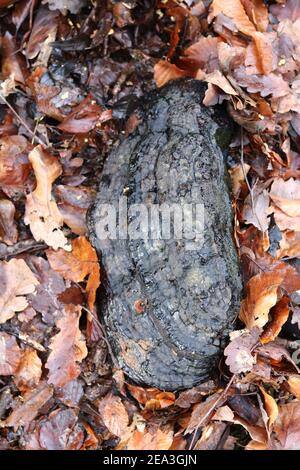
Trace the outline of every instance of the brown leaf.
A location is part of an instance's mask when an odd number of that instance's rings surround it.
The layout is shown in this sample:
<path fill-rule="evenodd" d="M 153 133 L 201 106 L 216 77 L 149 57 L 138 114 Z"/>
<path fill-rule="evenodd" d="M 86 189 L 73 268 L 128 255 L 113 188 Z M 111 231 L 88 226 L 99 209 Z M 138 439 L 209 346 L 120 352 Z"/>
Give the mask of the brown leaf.
<path fill-rule="evenodd" d="M 222 405 L 226 400 L 226 396 L 220 400 L 220 393 L 215 393 L 209 397 L 204 401 L 200 403 L 195 405 L 187 427 L 184 434 L 191 434 L 197 429 L 206 425 L 210 421 L 212 414 L 214 414 L 216 405 L 222 406 Z"/>
<path fill-rule="evenodd" d="M 270 73 L 275 69 L 277 65 L 276 61 L 277 57 L 273 58 L 273 48 L 272 46 L 274 42 L 276 37 L 276 33 L 268 33 L 256 32 L 253 36 L 254 43 L 257 61 L 259 72 L 266 75 Z"/>
<path fill-rule="evenodd" d="M 18 233 L 15 221 L 14 220 L 15 211 L 15 207 L 13 203 L 9 200 L 5 199 L 0 199 L 0 240 L 8 245 L 12 245 L 17 242 L 18 238 Z"/>
<path fill-rule="evenodd" d="M 273 397 L 269 394 L 261 387 L 259 387 L 261 392 L 263 396 L 264 403 L 266 412 L 268 417 L 267 426 L 268 431 L 272 430 L 273 425 L 277 418 L 279 412 L 277 404 Z"/>
<path fill-rule="evenodd" d="M 0 324 L 5 322 L 14 316 L 15 312 L 23 311 L 28 305 L 25 295 L 35 292 L 35 286 L 39 284 L 38 281 L 23 259 L 11 259 L 10 261 L 0 263 L 1 294 L 0 299 Z"/>
<path fill-rule="evenodd" d="M 87 232 L 86 217 L 87 210 L 90 206 L 94 198 L 94 192 L 91 188 L 80 186 L 75 187 L 64 185 L 59 185 L 55 187 L 54 194 L 57 201 L 58 207 L 65 224 L 69 226 L 74 233 L 78 235 L 83 235 Z"/>
<path fill-rule="evenodd" d="M 215 70 L 215 71 L 210 73 L 205 76 L 205 81 L 214 85 L 218 86 L 221 90 L 227 94 L 232 95 L 236 95 L 238 94 L 227 79 L 219 70 Z"/>
<path fill-rule="evenodd" d="M 49 450 L 78 450 L 80 449 L 84 439 L 84 435 L 83 431 L 77 422 L 78 418 L 74 410 L 70 409 L 59 409 L 52 412 L 44 423 L 41 424 L 39 431 L 39 441 L 42 449 Z"/>
<path fill-rule="evenodd" d="M 42 373 L 42 361 L 38 356 L 36 350 L 25 350 L 22 356 L 21 361 L 14 377 L 14 381 L 16 385 L 20 391 L 25 392 L 31 390 L 37 386 L 40 380 Z"/>
<path fill-rule="evenodd" d="M 245 200 L 242 214 L 246 224 L 253 224 L 255 227 L 264 232 L 268 230 L 269 223 L 268 212 L 267 210 L 269 206 L 269 196 L 267 191 L 255 187 L 252 192 L 252 194 L 249 194 Z"/>
<path fill-rule="evenodd" d="M 294 22 L 300 17 L 300 1 L 298 0 L 286 0 L 286 2 L 282 5 L 283 4 L 275 5 L 271 5 L 270 10 L 273 15 L 277 17 L 279 21 L 282 21 L 286 19 L 291 21 Z"/>
<path fill-rule="evenodd" d="M 300 400 L 300 377 L 299 375 L 297 376 L 293 376 L 289 377 L 288 381 L 287 381 L 290 392 L 299 400 Z"/>
<path fill-rule="evenodd" d="M 217 37 L 207 36 L 209 37 L 202 36 L 197 42 L 193 44 L 184 51 L 184 55 L 189 59 L 194 61 L 197 67 L 208 73 L 215 71 L 218 67 L 219 63 L 218 54 L 218 45 L 221 41 L 221 37 Z"/>
<path fill-rule="evenodd" d="M 137 430 L 132 434 L 126 446 L 126 450 L 167 450 L 171 447 L 173 440 L 173 431 L 168 429 L 165 430 L 157 428 L 153 428 L 143 432 Z"/>
<path fill-rule="evenodd" d="M 168 81 L 187 76 L 187 72 L 183 70 L 178 68 L 175 64 L 173 64 L 166 60 L 161 60 L 155 64 L 154 69 L 154 79 L 156 83 L 157 87 L 161 87 L 168 82 Z"/>
<path fill-rule="evenodd" d="M 281 230 L 289 229 L 290 230 L 300 231 L 300 181 L 291 178 L 286 181 L 278 177 L 272 184 L 270 192 L 270 196 L 273 202 L 272 213 L 273 211 L 276 223 Z"/>
<path fill-rule="evenodd" d="M 47 256 L 51 267 L 65 278 L 74 282 L 81 282 L 88 276 L 86 288 L 88 296 L 88 303 L 89 309 L 92 313 L 96 295 L 96 291 L 100 283 L 100 271 L 96 251 L 85 237 L 78 237 L 72 241 L 72 252 L 68 253 L 63 250 L 54 251 L 52 250 L 47 250 Z"/>
<path fill-rule="evenodd" d="M 248 16 L 256 27 L 258 31 L 262 32 L 266 31 L 269 23 L 268 13 L 268 9 L 263 0 L 240 0 Z"/>
<path fill-rule="evenodd" d="M 15 407 L 12 412 L 8 417 L 5 422 L 6 426 L 10 426 L 14 427 L 15 431 L 21 426 L 27 427 L 34 419 L 38 415 L 39 411 L 48 400 L 52 397 L 53 393 L 52 387 L 48 385 L 41 381 L 37 388 L 26 393 Z"/>
<path fill-rule="evenodd" d="M 250 329 L 255 326 L 262 327 L 268 322 L 270 309 L 276 304 L 278 299 L 277 296 L 279 287 L 282 287 L 288 294 L 294 292 L 300 288 L 300 277 L 295 269 L 286 263 L 280 261 L 280 263 L 272 265 L 272 270 L 260 273 L 251 278 L 246 287 L 247 293 L 246 298 L 241 302 L 240 318 L 246 325 Z"/>
<path fill-rule="evenodd" d="M 201 437 L 194 446 L 193 450 L 216 450 L 220 449 L 219 445 L 221 444 L 222 438 L 227 427 L 226 423 L 216 422 L 211 422 L 203 429 Z"/>
<path fill-rule="evenodd" d="M 22 353 L 16 341 L 15 337 L 4 332 L 0 332 L 0 376 L 13 375 L 18 368 L 22 357 Z"/>
<path fill-rule="evenodd" d="M 52 384 L 56 387 L 62 387 L 75 378 L 80 374 L 80 368 L 79 363 L 87 356 L 87 349 L 80 330 L 79 327 L 79 321 L 81 313 L 81 307 L 70 304 L 65 306 L 63 317 L 57 321 L 57 326 L 60 330 L 59 333 L 52 338 L 50 345 L 51 352 L 45 365 L 49 370 L 48 379 L 48 383 Z"/>
<path fill-rule="evenodd" d="M 59 13 L 58 11 L 49 11 L 45 6 L 40 6 L 36 14 L 31 32 L 29 38 L 26 49 L 26 54 L 29 59 L 34 59 L 39 53 L 42 47 L 42 46 L 49 36 L 51 37 L 54 31 L 56 31 L 58 25 Z"/>
<path fill-rule="evenodd" d="M 271 450 L 300 450 L 300 402 L 297 401 L 285 404 L 279 406 L 279 412 L 278 417 L 274 424 L 273 428 L 273 432 L 271 436 L 271 440 L 270 447 Z"/>
<path fill-rule="evenodd" d="M 246 330 L 237 331 L 231 334 L 232 341 L 229 344 L 224 351 L 225 356 L 227 356 L 226 363 L 229 366 L 230 370 L 233 374 L 237 374 L 250 371 L 256 361 L 252 353 L 253 347 L 258 343 L 260 331 L 259 328 L 254 328 L 250 331 Z"/>
<path fill-rule="evenodd" d="M 28 159 L 29 144 L 23 136 L 17 135 L 9 135 L 0 139 L 0 179 L 1 189 L 9 196 L 21 191 L 23 192 L 25 188 L 25 183 L 28 177 L 30 169 L 30 165 Z"/>
<path fill-rule="evenodd" d="M 112 117 L 112 110 L 104 110 L 93 100 L 91 96 L 88 96 L 80 102 L 73 110 L 57 127 L 61 130 L 65 132 L 79 134 L 88 132 L 95 128 L 98 125 L 111 119 Z"/>
<path fill-rule="evenodd" d="M 271 320 L 266 326 L 263 333 L 260 338 L 261 342 L 264 344 L 274 340 L 278 335 L 289 316 L 289 299 L 287 296 L 283 296 L 277 304 L 272 308 L 270 312 L 271 316 Z"/>
<path fill-rule="evenodd" d="M 125 407 L 122 402 L 120 398 L 111 394 L 108 394 L 100 401 L 99 406 L 99 412 L 102 418 L 104 424 L 111 433 L 121 438 L 126 432 L 128 427 L 129 421 L 128 415 Z"/>
<path fill-rule="evenodd" d="M 151 410 L 162 409 L 168 407 L 174 404 L 175 398 L 175 394 L 171 392 L 162 392 L 155 388 L 147 388 L 136 386 L 127 383 L 127 388 L 128 388 L 132 396 L 141 404 L 145 406 L 145 409 L 153 409 Z"/>
<path fill-rule="evenodd" d="M 26 63 L 23 55 L 19 53 L 14 38 L 7 30 L 5 34 L 2 38 L 2 73 L 3 79 L 11 78 L 17 84 L 24 84 L 26 77 L 28 74 L 26 67 Z"/>
<path fill-rule="evenodd" d="M 62 169 L 60 164 L 56 157 L 52 156 L 44 150 L 40 144 L 29 153 L 29 159 L 32 164 L 37 182 L 36 189 L 27 196 L 24 220 L 25 224 L 30 226 L 31 231 L 34 237 L 38 241 L 45 241 L 48 245 L 56 249 L 61 247 L 65 249 L 70 249 L 66 238 L 60 228 L 63 224 L 63 219 L 59 211 L 56 203 L 51 194 L 52 188 L 52 184 L 61 173 Z"/>
<path fill-rule="evenodd" d="M 252 36 L 256 31 L 256 30 L 253 24 L 250 20 L 246 13 L 242 3 L 240 0 L 228 0 L 225 2 L 222 0 L 213 0 L 210 6 L 210 12 L 208 18 L 208 22 L 211 22 L 213 18 L 222 13 L 222 14 L 227 16 L 233 20 L 235 24 L 239 31 L 248 36 Z"/>

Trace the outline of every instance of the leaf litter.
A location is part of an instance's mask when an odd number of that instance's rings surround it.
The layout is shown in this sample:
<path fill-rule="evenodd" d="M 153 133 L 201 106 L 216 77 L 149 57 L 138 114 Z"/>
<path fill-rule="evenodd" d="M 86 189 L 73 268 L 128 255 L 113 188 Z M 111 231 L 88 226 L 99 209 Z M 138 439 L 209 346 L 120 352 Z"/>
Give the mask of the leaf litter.
<path fill-rule="evenodd" d="M 300 375 L 299 371 L 300 309 L 300 148 L 299 26 L 300 22 L 300 4 L 298 0 L 265 2 L 261 0 L 196 1 L 118 2 L 44 0 L 40 6 L 29 2 L 3 2 L 1 13 L 0 126 L 0 277 L 1 281 L 0 314 L 0 428 L 1 448 L 12 449 L 60 450 L 109 448 L 135 450 L 234 449 L 246 444 L 246 449 L 300 449 Z M 240 127 L 230 147 L 230 173 L 233 188 L 234 234 L 240 257 L 245 286 L 238 323 L 228 342 L 217 378 L 192 389 L 175 393 L 128 383 L 122 371 L 116 368 L 103 328 L 97 316 L 96 293 L 101 281 L 98 258 L 87 238 L 86 213 L 93 199 L 104 160 L 122 134 L 129 135 L 139 122 L 133 104 L 147 91 L 179 77 L 193 77 L 208 83 L 204 104 L 210 107 L 221 102 Z M 234 431 L 236 427 L 243 428 L 249 439 L 242 444 Z"/>

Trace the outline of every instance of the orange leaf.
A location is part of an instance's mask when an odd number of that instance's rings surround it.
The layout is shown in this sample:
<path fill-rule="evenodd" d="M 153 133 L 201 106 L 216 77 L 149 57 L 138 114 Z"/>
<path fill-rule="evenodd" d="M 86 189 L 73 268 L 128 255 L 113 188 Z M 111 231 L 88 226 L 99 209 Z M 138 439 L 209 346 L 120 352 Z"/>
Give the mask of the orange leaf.
<path fill-rule="evenodd" d="M 169 62 L 165 60 L 160 60 L 159 62 L 155 64 L 154 69 L 154 78 L 158 87 L 160 87 L 167 83 L 168 81 L 187 76 L 188 75 L 186 71 L 179 69 L 176 65 Z"/>
<path fill-rule="evenodd" d="M 45 365 L 49 370 L 48 383 L 52 384 L 57 387 L 62 387 L 75 378 L 80 374 L 80 368 L 78 364 L 87 356 L 87 349 L 80 330 L 79 327 L 79 321 L 81 313 L 81 307 L 70 304 L 65 306 L 63 317 L 57 321 L 57 326 L 60 330 L 60 332 L 52 338 L 50 345 L 51 352 Z"/>
<path fill-rule="evenodd" d="M 248 17 L 242 4 L 240 0 L 213 0 L 210 7 L 210 13 L 208 17 L 208 22 L 211 22 L 213 18 L 214 18 L 221 13 L 227 16 L 233 20 L 235 24 L 239 31 L 248 36 L 252 36 L 256 31 L 255 27 Z"/>
<path fill-rule="evenodd" d="M 162 430 L 158 428 L 153 428 L 155 429 L 150 429 L 146 432 L 141 432 L 137 430 L 133 433 L 129 440 L 127 444 L 126 450 L 167 450 L 171 447 L 173 440 L 173 430 Z"/>
<path fill-rule="evenodd" d="M 264 344 L 274 340 L 280 332 L 282 327 L 288 319 L 289 315 L 289 298 L 285 295 L 271 310 L 271 315 L 272 319 L 267 325 L 263 333 L 260 338 L 260 341 Z"/>
<path fill-rule="evenodd" d="M 42 361 L 38 356 L 36 350 L 26 350 L 23 355 L 19 366 L 14 378 L 14 381 L 20 391 L 25 392 L 36 387 L 40 380 L 42 373 Z"/>
<path fill-rule="evenodd" d="M 92 312 L 96 297 L 96 291 L 100 283 L 100 272 L 98 260 L 96 252 L 89 242 L 85 237 L 81 236 L 71 241 L 72 249 L 71 253 L 67 253 L 66 251 L 61 249 L 56 251 L 49 249 L 47 252 L 47 256 L 51 267 L 65 279 L 75 282 L 81 282 L 88 276 L 86 288 L 88 299 L 88 306 L 90 311 Z"/>
<path fill-rule="evenodd" d="M 287 382 L 289 387 L 290 392 L 299 400 L 300 400 L 300 376 L 290 376 Z"/>
<path fill-rule="evenodd" d="M 99 404 L 99 412 L 105 425 L 110 432 L 118 437 L 122 437 L 127 430 L 129 422 L 127 411 L 120 398 L 111 394 L 108 394 L 101 400 Z"/>

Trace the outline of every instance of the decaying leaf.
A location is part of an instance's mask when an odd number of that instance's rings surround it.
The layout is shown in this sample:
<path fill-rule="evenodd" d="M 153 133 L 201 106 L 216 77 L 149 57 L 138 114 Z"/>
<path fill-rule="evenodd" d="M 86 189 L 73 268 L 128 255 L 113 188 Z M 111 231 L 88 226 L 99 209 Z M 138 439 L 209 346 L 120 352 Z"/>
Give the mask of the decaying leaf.
<path fill-rule="evenodd" d="M 5 422 L 6 426 L 12 426 L 16 430 L 21 426 L 27 427 L 34 419 L 38 415 L 39 411 L 44 404 L 52 397 L 53 392 L 52 387 L 44 382 L 40 382 L 38 387 L 26 393 L 19 402 L 8 417 Z"/>
<path fill-rule="evenodd" d="M 128 442 L 125 450 L 167 450 L 171 447 L 173 440 L 173 431 L 169 429 L 159 429 L 158 427 L 154 427 L 144 432 L 141 432 L 137 430 L 133 433 Z"/>
<path fill-rule="evenodd" d="M 104 424 L 111 433 L 121 438 L 127 430 L 129 422 L 127 411 L 120 398 L 111 394 L 108 394 L 100 401 L 99 406 L 99 412 L 102 418 Z"/>
<path fill-rule="evenodd" d="M 54 250 L 48 250 L 47 255 L 51 267 L 63 277 L 74 282 L 81 282 L 88 277 L 87 282 L 86 289 L 88 296 L 88 302 L 89 310 L 92 312 L 96 296 L 96 291 L 100 283 L 100 271 L 96 251 L 85 237 L 78 237 L 72 241 L 72 252 L 68 253 L 64 250 L 52 251 Z"/>
<path fill-rule="evenodd" d="M 224 351 L 225 356 L 227 356 L 226 363 L 229 367 L 231 372 L 234 374 L 238 374 L 243 372 L 247 372 L 251 370 L 256 361 L 255 357 L 252 353 L 253 348 L 257 344 L 259 339 L 260 329 L 258 328 L 254 328 L 251 330 L 242 330 L 231 334 L 232 341 L 229 344 Z"/>
<path fill-rule="evenodd" d="M 79 363 L 87 356 L 87 349 L 79 328 L 79 321 L 81 313 L 81 307 L 70 304 L 65 306 L 63 317 L 57 321 L 57 326 L 60 330 L 59 333 L 52 338 L 50 345 L 51 352 L 45 365 L 49 369 L 48 379 L 48 383 L 52 384 L 56 387 L 62 387 L 79 375 L 80 371 Z"/>
<path fill-rule="evenodd" d="M 0 295 L 0 324 L 5 322 L 14 316 L 15 312 L 21 312 L 27 307 L 28 302 L 25 296 L 35 291 L 35 287 L 39 284 L 39 282 L 23 259 L 18 259 L 14 258 L 9 261 L 0 263 L 1 294 Z"/>
<path fill-rule="evenodd" d="M 33 167 L 37 183 L 36 189 L 27 196 L 24 220 L 25 224 L 29 225 L 34 238 L 38 241 L 43 241 L 55 249 L 62 248 L 66 250 L 70 249 L 68 242 L 60 227 L 63 225 L 63 219 L 59 211 L 56 203 L 51 194 L 52 189 L 52 185 L 56 178 L 60 175 L 62 170 L 59 161 L 48 153 L 39 145 L 32 150 L 29 155 L 29 159 Z"/>
<path fill-rule="evenodd" d="M 22 358 L 22 353 L 20 349 L 14 336 L 8 334 L 4 332 L 0 332 L 0 376 L 12 375 L 16 372 L 19 366 L 20 362 Z"/>

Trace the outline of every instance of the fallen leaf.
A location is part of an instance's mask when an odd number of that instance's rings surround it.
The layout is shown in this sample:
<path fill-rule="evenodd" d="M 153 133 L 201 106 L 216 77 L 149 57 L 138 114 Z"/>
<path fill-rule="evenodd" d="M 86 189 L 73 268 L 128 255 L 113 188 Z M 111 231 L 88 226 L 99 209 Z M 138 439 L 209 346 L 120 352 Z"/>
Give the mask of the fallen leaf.
<path fill-rule="evenodd" d="M 179 68 L 174 64 L 173 64 L 166 60 L 161 60 L 155 64 L 154 69 L 154 79 L 156 83 L 157 87 L 161 87 L 168 82 L 168 81 L 187 76 L 187 72 Z"/>
<path fill-rule="evenodd" d="M 292 376 L 288 378 L 287 383 L 290 391 L 299 401 L 300 399 L 300 376 Z"/>
<path fill-rule="evenodd" d="M 42 373 L 42 361 L 38 356 L 36 350 L 24 350 L 20 363 L 16 372 L 14 376 L 14 381 L 16 385 L 20 391 L 25 392 L 36 388 L 39 383 Z"/>
<path fill-rule="evenodd" d="M 61 173 L 62 169 L 58 159 L 52 156 L 44 150 L 40 144 L 29 153 L 29 159 L 33 167 L 37 182 L 36 189 L 31 193 L 27 195 L 24 221 L 26 225 L 30 225 L 31 232 L 37 241 L 44 241 L 49 246 L 55 249 L 62 248 L 66 250 L 70 249 L 68 242 L 60 227 L 63 225 L 63 219 L 51 194 L 52 188 L 52 184 Z"/>
<path fill-rule="evenodd" d="M 254 328 L 251 330 L 242 330 L 234 333 L 234 338 L 224 350 L 224 355 L 227 356 L 226 363 L 229 367 L 231 372 L 234 374 L 238 374 L 243 372 L 247 372 L 251 370 L 256 361 L 255 357 L 252 353 L 253 347 L 258 343 L 260 331 L 259 328 Z"/>
<path fill-rule="evenodd" d="M 258 31 L 266 31 L 269 23 L 268 13 L 268 9 L 263 0 L 240 0 L 248 16 L 256 27 Z"/>
<path fill-rule="evenodd" d="M 202 36 L 197 42 L 193 44 L 184 51 L 184 54 L 188 59 L 193 60 L 198 67 L 207 73 L 213 72 L 217 69 L 219 64 L 218 53 L 218 45 L 221 41 L 221 37 L 206 36 L 208 37 Z"/>
<path fill-rule="evenodd" d="M 78 418 L 76 412 L 71 409 L 59 409 L 52 412 L 44 423 L 41 424 L 39 431 L 39 441 L 42 449 L 49 450 L 78 450 L 80 449 L 84 439 L 84 433 L 83 431 L 77 422 Z"/>
<path fill-rule="evenodd" d="M 234 96 L 238 94 L 224 75 L 218 70 L 215 71 L 210 73 L 205 76 L 205 81 L 219 87 L 221 90 L 227 94 L 232 95 Z"/>
<path fill-rule="evenodd" d="M 270 450 L 300 450 L 300 402 L 296 401 L 289 403 L 280 405 L 278 408 L 279 412 L 278 417 L 275 422 L 273 427 L 273 431 L 271 435 L 270 444 Z"/>
<path fill-rule="evenodd" d="M 278 291 L 279 287 L 283 288 L 287 294 L 297 291 L 300 287 L 300 276 L 294 268 L 286 263 L 281 262 L 277 264 L 273 263 L 272 270 L 267 271 L 256 275 L 251 278 L 246 287 L 247 293 L 245 299 L 241 301 L 240 319 L 244 322 L 248 329 L 250 329 L 255 326 L 262 327 L 268 322 L 270 309 L 277 303 L 278 297 Z"/>
<path fill-rule="evenodd" d="M 126 432 L 128 427 L 129 421 L 128 414 L 125 407 L 122 402 L 120 398 L 111 394 L 107 394 L 104 398 L 100 400 L 98 409 L 101 416 L 104 424 L 109 431 L 113 434 L 121 438 Z"/>
<path fill-rule="evenodd" d="M 7 31 L 2 38 L 2 75 L 4 79 L 10 78 L 17 84 L 24 84 L 28 73 L 26 66 L 26 62 L 24 56 L 19 52 L 15 42 L 15 38 Z"/>
<path fill-rule="evenodd" d="M 15 337 L 4 332 L 0 332 L 0 376 L 14 375 L 19 366 L 22 356 L 22 352 L 17 343 Z"/>
<path fill-rule="evenodd" d="M 152 428 L 144 432 L 134 431 L 127 444 L 126 449 L 127 450 L 167 450 L 171 447 L 173 440 L 173 430 L 165 430 L 157 428 Z"/>
<path fill-rule="evenodd" d="M 279 412 L 277 404 L 273 397 L 265 391 L 263 387 L 260 386 L 259 388 L 263 396 L 264 404 L 266 412 L 268 417 L 267 425 L 267 429 L 269 432 L 272 428 L 278 416 Z"/>
<path fill-rule="evenodd" d="M 251 194 L 249 194 L 245 200 L 242 214 L 246 224 L 253 224 L 255 227 L 264 232 L 268 230 L 269 224 L 268 212 L 267 210 L 269 206 L 269 196 L 266 190 L 259 191 L 261 190 L 254 188 Z"/>
<path fill-rule="evenodd" d="M 145 406 L 145 409 L 162 409 L 170 406 L 174 404 L 175 400 L 175 394 L 171 392 L 162 392 L 155 388 L 146 388 L 133 385 L 127 383 L 127 388 L 128 388 L 132 396 L 141 404 Z"/>
<path fill-rule="evenodd" d="M 58 25 L 59 15 L 59 11 L 49 11 L 45 6 L 40 6 L 35 16 L 33 26 L 27 43 L 26 52 L 28 59 L 34 59 L 40 52 L 44 42 L 47 40 L 48 36 L 52 37 L 53 31 L 56 32 Z"/>
<path fill-rule="evenodd" d="M 52 397 L 53 393 L 52 387 L 48 385 L 41 381 L 37 388 L 26 393 L 25 394 L 15 407 L 12 412 L 5 421 L 5 425 L 13 427 L 15 431 L 21 426 L 27 427 L 35 418 L 38 415 L 39 411 L 48 400 Z"/>
<path fill-rule="evenodd" d="M 5 199 L 0 199 L 0 240 L 8 245 L 12 245 L 17 242 L 18 238 L 18 233 L 16 225 L 14 218 L 15 212 L 15 207 L 13 203 L 9 200 Z"/>
<path fill-rule="evenodd" d="M 90 312 L 92 312 L 96 297 L 96 291 L 100 283 L 100 272 L 98 260 L 96 252 L 89 242 L 85 237 L 79 237 L 71 241 L 72 247 L 72 252 L 68 253 L 63 250 L 54 251 L 49 249 L 47 252 L 47 256 L 51 267 L 65 279 L 75 282 L 82 282 L 87 276 L 88 278 L 86 288 L 88 299 L 88 304 Z"/>
<path fill-rule="evenodd" d="M 193 448 L 193 450 L 216 450 L 220 449 L 219 445 L 220 445 L 222 438 L 227 427 L 226 423 L 216 422 L 211 422 L 203 429 L 201 437 L 197 442 Z M 221 447 L 221 449 L 223 448 L 225 447 Z"/>
<path fill-rule="evenodd" d="M 14 258 L 7 262 L 0 262 L 1 295 L 0 298 L 0 324 L 5 322 L 14 316 L 15 312 L 21 312 L 27 307 L 28 303 L 25 295 L 29 294 L 34 292 L 36 287 L 39 283 L 36 278 L 23 259 L 18 259 Z"/>
<path fill-rule="evenodd" d="M 67 9 L 70 13 L 74 14 L 77 14 L 81 9 L 83 7 L 87 4 L 86 0 L 43 0 L 42 4 L 48 4 L 50 10 L 59 10 L 64 13 Z"/>
<path fill-rule="evenodd" d="M 16 193 L 25 191 L 25 184 L 29 175 L 30 169 L 30 164 L 28 158 L 28 152 L 30 147 L 25 137 L 18 135 L 7 135 L 0 139 L 0 180 L 1 188 L 9 198 Z"/>
<path fill-rule="evenodd" d="M 72 111 L 57 127 L 61 130 L 65 132 L 79 134 L 83 133 L 87 133 L 93 129 L 98 125 L 111 119 L 112 117 L 112 110 L 104 110 L 93 100 L 91 96 L 88 96 L 80 102 Z"/>
<path fill-rule="evenodd" d="M 297 20 L 300 16 L 300 4 L 299 0 L 285 0 L 287 1 L 283 4 L 275 5 L 271 5 L 270 8 L 271 13 L 278 18 L 279 21 L 283 21 L 283 20 L 287 19 L 293 22 Z"/>
<path fill-rule="evenodd" d="M 270 192 L 270 197 L 273 202 L 272 209 L 269 211 L 274 213 L 276 223 L 281 230 L 289 229 L 290 230 L 300 231 L 300 181 L 291 178 L 286 181 L 278 177 L 272 184 Z"/>
<path fill-rule="evenodd" d="M 250 20 L 246 13 L 242 3 L 240 0 L 228 0 L 225 2 L 222 0 L 213 0 L 210 6 L 210 12 L 208 16 L 208 22 L 211 22 L 217 15 L 222 14 L 227 16 L 232 19 L 239 31 L 248 36 L 252 36 L 256 31 L 256 29 L 253 24 Z"/>
<path fill-rule="evenodd" d="M 215 411 L 215 407 L 217 404 L 221 407 L 226 400 L 225 395 L 220 401 L 220 393 L 215 393 L 210 396 L 204 401 L 195 405 L 194 407 L 189 421 L 184 434 L 189 434 L 193 433 L 197 429 L 206 425 L 207 425 Z"/>
<path fill-rule="evenodd" d="M 47 382 L 57 387 L 62 387 L 75 378 L 80 374 L 80 368 L 79 363 L 87 356 L 87 349 L 80 330 L 79 327 L 79 321 L 81 313 L 81 307 L 70 304 L 65 306 L 63 315 L 57 322 L 57 326 L 60 330 L 59 333 L 52 338 L 50 345 L 51 352 L 45 365 L 45 366 L 49 371 Z"/>
<path fill-rule="evenodd" d="M 274 340 L 278 335 L 289 316 L 289 299 L 287 296 L 283 296 L 277 304 L 272 308 L 270 312 L 271 316 L 271 320 L 266 326 L 259 340 L 264 344 Z"/>

